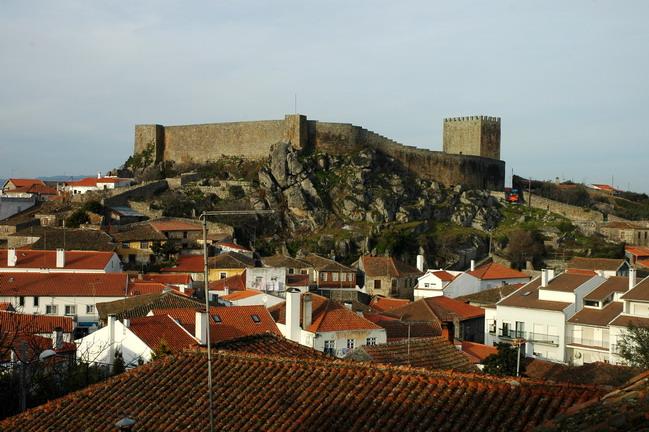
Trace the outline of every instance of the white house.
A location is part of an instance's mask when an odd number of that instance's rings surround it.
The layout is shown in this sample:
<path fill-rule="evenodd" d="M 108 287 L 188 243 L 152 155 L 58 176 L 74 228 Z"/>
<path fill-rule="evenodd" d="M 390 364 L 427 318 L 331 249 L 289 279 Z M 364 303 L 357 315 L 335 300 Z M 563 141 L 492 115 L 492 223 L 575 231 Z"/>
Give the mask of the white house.
<path fill-rule="evenodd" d="M 543 269 L 541 277 L 535 279 L 498 302 L 495 308 L 485 308 L 485 345 L 501 342 L 511 343 L 516 340 L 524 341 L 523 349 L 527 357 L 536 357 L 559 362 L 566 362 L 566 321 L 582 308 L 585 295 L 604 283 L 606 279 L 600 276 L 594 276 L 564 273 L 554 278 L 554 271 Z"/>
<path fill-rule="evenodd" d="M 451 281 L 442 288 L 443 295 L 454 298 L 475 293 L 505 285 L 524 284 L 530 281 L 530 277 L 526 274 L 494 262 L 484 264 L 475 268 L 475 263 L 472 259 L 470 270 L 459 274 Z"/>
<path fill-rule="evenodd" d="M 619 298 L 623 301 L 623 307 L 620 315 L 610 322 L 609 327 L 610 350 L 612 354 L 612 363 L 625 363 L 618 354 L 619 340 L 630 325 L 638 327 L 649 327 L 649 277 L 641 281 L 626 293 Z"/>
<path fill-rule="evenodd" d="M 289 289 L 286 293 L 286 302 L 269 309 L 276 321 L 280 331 L 285 337 L 301 344 L 338 357 L 342 357 L 358 346 L 380 344 L 388 342 L 385 329 L 355 313 L 349 308 L 337 302 L 315 294 L 307 293 L 303 294 L 298 289 Z"/>
<path fill-rule="evenodd" d="M 81 179 L 76 181 L 65 182 L 64 189 L 72 194 L 84 194 L 88 192 L 113 189 L 121 187 L 126 187 L 131 185 L 132 179 L 119 178 L 114 176 L 108 176 L 102 177 L 100 172 L 96 178 L 90 177 Z"/>
<path fill-rule="evenodd" d="M 114 252 L 92 251 L 71 251 L 62 249 L 50 250 L 37 250 L 8 248 L 0 250 L 0 272 L 29 272 L 40 273 L 45 271 L 49 273 L 111 273 L 122 272 L 121 263 L 118 256 Z"/>
<path fill-rule="evenodd" d="M 100 302 L 108 302 L 123 298 L 128 295 L 128 275 L 124 273 L 50 273 L 45 271 L 40 273 L 30 272 L 0 272 L 0 302 L 9 302 L 20 312 L 31 314 L 70 316 L 77 322 L 77 326 L 90 327 L 98 322 L 99 317 L 95 305 Z"/>
<path fill-rule="evenodd" d="M 444 295 L 444 288 L 446 288 L 460 272 L 454 271 L 438 270 L 428 269 L 425 274 L 418 278 L 417 285 L 414 290 L 414 299 L 417 300 L 422 298 L 440 296 Z"/>
<path fill-rule="evenodd" d="M 284 291 L 286 288 L 286 278 L 287 272 L 285 267 L 252 267 L 245 270 L 245 287 L 261 291 L 276 292 Z"/>
<path fill-rule="evenodd" d="M 149 361 L 153 353 L 160 345 L 163 340 L 167 348 L 173 352 L 200 345 L 201 340 L 195 337 L 168 315 L 158 316 L 149 316 L 130 319 L 125 319 L 123 323 L 117 320 L 114 315 L 109 315 L 107 325 L 100 329 L 76 341 L 77 345 L 77 358 L 87 363 L 111 366 L 117 352 L 121 354 L 126 367 L 133 367 Z M 198 326 L 196 331 L 201 332 L 202 328 Z"/>

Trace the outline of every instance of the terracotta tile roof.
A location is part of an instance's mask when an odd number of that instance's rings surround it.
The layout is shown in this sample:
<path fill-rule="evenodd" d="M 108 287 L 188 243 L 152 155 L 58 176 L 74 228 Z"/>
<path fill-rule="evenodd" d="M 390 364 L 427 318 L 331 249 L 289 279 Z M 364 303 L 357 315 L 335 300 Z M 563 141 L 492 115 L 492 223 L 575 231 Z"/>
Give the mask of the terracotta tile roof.
<path fill-rule="evenodd" d="M 320 359 L 288 358 L 219 351 L 213 356 L 215 430 L 222 431 L 312 431 L 335 430 L 357 431 L 506 430 L 512 432 L 527 430 L 575 405 L 600 396 L 605 392 L 596 387 L 545 383 L 454 372 Z M 65 431 L 70 430 L 112 431 L 116 421 L 125 416 L 136 419 L 136 430 L 151 431 L 208 430 L 205 354 L 188 352 L 155 361 L 0 422 L 0 429 L 28 432 L 47 430 Z"/>
<path fill-rule="evenodd" d="M 625 246 L 625 251 L 635 256 L 640 257 L 649 257 L 649 247 L 633 246 Z"/>
<path fill-rule="evenodd" d="M 102 231 L 90 229 L 75 229 L 55 227 L 42 228 L 36 233 L 39 239 L 28 248 L 35 250 L 53 250 L 57 248 L 64 248 L 68 251 L 74 250 L 87 251 L 114 251 L 116 247 L 111 237 L 106 233 Z M 32 228 L 27 228 L 11 236 L 31 236 Z"/>
<path fill-rule="evenodd" d="M 304 275 L 300 274 L 287 274 L 286 277 L 286 285 L 290 287 L 291 286 L 295 287 L 298 286 L 309 286 L 309 275 L 307 274 Z"/>
<path fill-rule="evenodd" d="M 296 268 L 301 269 L 314 267 L 308 262 L 287 256 L 283 255 L 275 255 L 273 256 L 260 258 L 263 264 L 268 267 L 277 267 Z"/>
<path fill-rule="evenodd" d="M 533 309 L 537 309 L 555 311 L 562 311 L 568 307 L 571 303 L 555 301 L 539 300 L 539 289 L 541 282 L 540 277 L 533 280 L 497 303 L 497 305 L 502 306 L 516 307 Z"/>
<path fill-rule="evenodd" d="M 18 187 L 7 192 L 12 193 L 24 193 L 44 195 L 58 195 L 58 191 L 51 187 L 44 185 L 34 184 L 34 185 Z"/>
<path fill-rule="evenodd" d="M 638 259 L 636 262 L 636 264 L 640 267 L 649 268 L 649 259 L 643 260 Z"/>
<path fill-rule="evenodd" d="M 380 296 L 374 296 L 370 302 L 369 306 L 370 306 L 372 310 L 379 312 L 383 312 L 397 308 L 405 305 L 410 303 L 410 301 L 405 299 L 388 298 Z"/>
<path fill-rule="evenodd" d="M 217 269 L 246 268 L 250 268 L 255 267 L 255 261 L 247 256 L 234 252 L 226 252 L 216 256 L 208 258 L 208 262 L 209 268 Z"/>
<path fill-rule="evenodd" d="M 142 281 L 148 281 L 157 282 L 165 284 L 178 285 L 188 285 L 192 283 L 192 279 L 190 274 L 160 274 L 146 273 L 142 275 Z M 136 279 L 136 281 L 140 279 Z"/>
<path fill-rule="evenodd" d="M 632 325 L 636 327 L 649 327 L 649 318 L 633 316 L 625 315 L 620 315 L 612 321 L 611 321 L 609 325 L 614 326 L 624 327 L 628 327 Z"/>
<path fill-rule="evenodd" d="M 526 284 L 513 284 L 509 285 L 504 285 L 500 287 L 494 288 L 463 296 L 457 297 L 456 300 L 457 300 L 469 303 L 475 303 L 488 307 L 495 306 L 496 303 L 513 292 L 525 285 Z"/>
<path fill-rule="evenodd" d="M 311 293 L 312 303 L 312 324 L 304 330 L 314 333 L 321 332 L 355 330 L 364 330 L 381 329 L 382 327 L 360 316 L 337 301 L 333 300 Z M 277 323 L 286 324 L 286 302 L 272 306 L 268 309 L 271 314 Z M 300 323 L 302 326 L 303 320 L 303 307 L 300 307 Z M 304 293 L 301 297 L 303 305 Z"/>
<path fill-rule="evenodd" d="M 362 361 L 396 365 L 406 365 L 430 369 L 456 370 L 462 372 L 473 372 L 478 371 L 462 353 L 443 336 L 438 337 L 406 340 L 376 345 L 367 345 L 354 349 L 346 358 Z"/>
<path fill-rule="evenodd" d="M 447 281 L 449 282 L 455 279 L 455 276 L 443 270 L 440 270 L 436 271 L 430 272 L 438 278 L 443 281 Z"/>
<path fill-rule="evenodd" d="M 574 292 L 577 288 L 585 283 L 595 276 L 589 275 L 584 275 L 568 273 L 564 273 L 560 274 L 548 282 L 547 286 L 541 289 L 545 290 L 564 292 Z"/>
<path fill-rule="evenodd" d="M 44 315 L 33 315 L 7 311 L 0 311 L 0 332 L 27 334 L 52 333 L 54 329 L 58 327 L 62 328 L 64 333 L 71 333 L 74 329 L 74 323 L 71 317 Z"/>
<path fill-rule="evenodd" d="M 616 292 L 621 293 L 628 291 L 629 278 L 627 277 L 614 276 L 608 278 L 604 283 L 600 285 L 592 291 L 584 296 L 584 300 L 602 300 L 606 298 L 611 294 Z"/>
<path fill-rule="evenodd" d="M 10 302 L 0 302 L 0 311 L 9 311 L 11 312 L 15 310 Z"/>
<path fill-rule="evenodd" d="M 245 352 L 263 355 L 273 355 L 285 357 L 302 358 L 310 358 L 327 359 L 331 358 L 323 353 L 312 348 L 297 343 L 273 333 L 263 333 L 230 340 L 218 343 L 214 345 L 214 349 L 238 352 Z"/>
<path fill-rule="evenodd" d="M 146 294 L 157 293 L 161 293 L 166 290 L 173 289 L 177 291 L 180 291 L 178 287 L 172 286 L 157 282 L 137 281 L 129 281 L 129 295 L 136 296 Z"/>
<path fill-rule="evenodd" d="M 204 257 L 201 255 L 182 255 L 178 257 L 175 267 L 163 268 L 159 271 L 163 272 L 182 273 L 204 273 Z"/>
<path fill-rule="evenodd" d="M 492 262 L 478 267 L 467 273 L 481 280 L 500 280 L 525 278 L 529 279 L 530 276 L 517 270 L 512 269 L 498 263 Z"/>
<path fill-rule="evenodd" d="M 473 363 L 482 363 L 488 356 L 497 354 L 497 349 L 493 346 L 467 341 L 462 341 L 461 344 L 463 353 L 467 354 Z"/>
<path fill-rule="evenodd" d="M 526 359 L 525 376 L 534 379 L 546 380 L 563 383 L 609 386 L 610 387 L 623 385 L 628 380 L 632 378 L 642 371 L 642 369 L 599 362 L 588 363 L 581 366 L 569 366 L 564 364 L 541 360 L 542 359 Z"/>
<path fill-rule="evenodd" d="M 257 290 L 251 289 L 247 289 L 242 291 L 237 291 L 233 293 L 226 295 L 220 297 L 221 299 L 229 301 L 235 301 L 244 299 L 256 296 L 262 294 L 262 292 Z"/>
<path fill-rule="evenodd" d="M 630 380 L 623 386 L 596 400 L 576 405 L 572 407 L 563 414 L 545 422 L 540 429 L 547 432 L 556 431 L 568 432 L 577 431 L 606 431 L 613 432 L 646 431 L 649 417 L 649 372 L 643 372 Z"/>
<path fill-rule="evenodd" d="M 565 272 L 571 274 L 586 275 L 593 276 L 598 275 L 596 274 L 598 273 L 593 270 L 577 269 L 571 268 L 569 268 L 565 270 Z"/>
<path fill-rule="evenodd" d="M 176 219 L 160 219 L 158 220 L 149 221 L 149 224 L 157 230 L 161 232 L 176 231 L 202 231 L 202 226 L 198 223 L 187 222 L 182 220 Z"/>
<path fill-rule="evenodd" d="M 130 180 L 125 178 L 107 177 L 95 178 L 97 177 L 87 177 L 82 179 L 74 181 L 66 182 L 66 185 L 74 187 L 97 187 L 97 183 L 107 183 L 105 184 L 124 182 Z"/>
<path fill-rule="evenodd" d="M 598 258 L 574 257 L 567 263 L 567 268 L 589 270 L 601 270 L 614 271 L 619 269 L 624 264 L 625 260 L 622 258 L 618 259 Z"/>
<path fill-rule="evenodd" d="M 442 329 L 439 321 L 427 323 L 423 322 L 407 323 L 394 318 L 379 314 L 365 313 L 364 317 L 385 329 L 387 341 L 390 342 L 411 338 L 428 338 L 442 335 Z"/>
<path fill-rule="evenodd" d="M 31 186 L 36 185 L 46 186 L 44 182 L 42 180 L 38 179 L 25 179 L 9 178 L 5 184 L 5 185 L 10 182 L 16 187 L 27 187 Z"/>
<path fill-rule="evenodd" d="M 58 354 L 65 355 L 65 354 L 73 356 L 77 348 L 76 344 L 69 342 L 64 342 L 60 348 L 53 349 L 53 338 L 36 335 L 20 335 L 13 338 L 2 340 L 0 339 L 0 348 L 1 361 L 11 362 L 10 352 L 5 352 L 6 349 L 10 349 L 20 361 L 27 363 L 32 363 L 40 360 L 38 357 L 44 350 L 53 350 Z"/>
<path fill-rule="evenodd" d="M 114 297 L 122 297 L 126 295 L 128 279 L 126 273 L 43 273 L 21 272 L 2 272 L 0 276 L 0 296 L 81 296 L 91 297 L 95 296 Z"/>
<path fill-rule="evenodd" d="M 245 270 L 243 273 L 225 278 L 209 282 L 209 290 L 221 291 L 225 290 L 226 286 L 230 291 L 246 291 L 246 275 Z"/>
<path fill-rule="evenodd" d="M 567 269 L 595 270 L 616 271 L 624 264 L 624 259 L 615 259 L 595 258 L 575 257 L 567 263 Z"/>
<path fill-rule="evenodd" d="M 369 277 L 379 277 L 384 276 L 396 278 L 409 277 L 409 276 L 418 277 L 424 274 L 415 267 L 411 266 L 392 257 L 386 256 L 375 256 L 365 255 L 360 257 L 360 259 L 364 273 Z"/>
<path fill-rule="evenodd" d="M 171 317 L 166 315 L 140 317 L 131 319 L 129 329 L 149 347 L 154 350 L 158 348 L 163 340 L 171 352 L 178 352 L 184 349 L 198 346 L 197 340 L 193 337 Z"/>
<path fill-rule="evenodd" d="M 569 323 L 605 327 L 619 315 L 622 313 L 623 307 L 623 303 L 614 301 L 609 304 L 602 309 L 598 309 L 585 307 L 568 320 Z"/>
<path fill-rule="evenodd" d="M 195 299 L 189 298 L 174 291 L 158 293 L 129 297 L 124 299 L 109 302 L 97 303 L 96 307 L 102 322 L 106 322 L 108 314 L 115 314 L 117 319 L 132 318 L 145 316 L 152 310 L 166 308 L 192 308 L 194 309 L 204 307 L 204 303 Z"/>
<path fill-rule="evenodd" d="M 148 223 L 139 223 L 127 225 L 124 229 L 110 234 L 115 241 L 120 243 L 125 242 L 148 241 L 163 241 L 168 240 L 166 236 L 154 228 Z"/>
<path fill-rule="evenodd" d="M 247 252 L 252 252 L 250 249 L 232 242 L 219 242 L 215 244 L 215 246 L 220 247 L 227 247 L 227 248 L 239 250 Z"/>
<path fill-rule="evenodd" d="M 351 272 L 355 272 L 355 270 L 342 264 L 328 258 L 313 254 L 310 254 L 305 257 L 302 260 L 310 264 L 314 268 L 319 271 L 334 271 Z"/>
<path fill-rule="evenodd" d="M 84 270 L 103 270 L 108 264 L 113 257 L 114 252 L 65 250 L 65 269 Z M 56 268 L 56 250 L 44 250 L 16 249 L 17 262 L 15 268 L 48 268 L 52 269 Z M 0 252 L 0 267 L 8 268 L 7 261 L 8 250 L 3 248 Z"/>
<path fill-rule="evenodd" d="M 649 301 L 649 277 L 644 279 L 637 283 L 635 287 L 630 290 L 621 297 L 624 300 L 628 300 Z"/>
<path fill-rule="evenodd" d="M 453 316 L 457 316 L 462 321 L 482 317 L 484 317 L 484 309 L 467 304 L 458 300 L 443 296 L 438 296 L 417 300 L 420 301 L 424 301 L 433 311 L 438 318 L 442 321 L 453 321 Z"/>
<path fill-rule="evenodd" d="M 210 338 L 213 343 L 269 332 L 277 335 L 281 334 L 269 312 L 264 306 L 259 305 L 248 306 L 210 307 Z M 184 308 L 176 308 L 174 309 L 157 309 L 153 311 L 155 315 L 168 315 L 175 319 L 193 335 L 195 330 L 196 309 Z M 215 322 L 214 317 L 216 315 L 221 319 L 220 323 Z M 254 317 L 258 318 L 257 322 Z"/>

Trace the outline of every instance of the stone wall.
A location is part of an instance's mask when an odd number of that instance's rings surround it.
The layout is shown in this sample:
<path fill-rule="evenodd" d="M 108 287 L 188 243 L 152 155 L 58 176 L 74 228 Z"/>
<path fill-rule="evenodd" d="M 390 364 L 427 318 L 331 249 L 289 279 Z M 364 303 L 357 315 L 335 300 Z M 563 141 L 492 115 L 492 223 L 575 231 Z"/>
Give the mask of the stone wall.
<path fill-rule="evenodd" d="M 469 187 L 501 190 L 504 186 L 505 162 L 496 159 L 477 156 L 452 154 L 406 146 L 374 132 L 346 123 L 332 123 L 307 120 L 304 115 L 288 115 L 282 120 L 163 127 L 161 132 L 158 125 L 136 125 L 135 138 L 135 151 L 141 151 L 153 143 L 156 150 L 156 160 L 169 160 L 180 162 L 216 160 L 224 155 L 239 156 L 254 159 L 260 159 L 268 157 L 272 145 L 280 141 L 289 142 L 296 148 L 315 149 L 334 154 L 349 153 L 365 147 L 374 148 L 400 161 L 407 168 L 424 178 L 438 181 L 447 185 L 462 184 Z"/>
<path fill-rule="evenodd" d="M 443 149 L 445 153 L 465 155 L 481 156 L 496 159 L 500 159 L 500 119 L 496 117 L 482 116 L 468 116 L 470 117 L 449 118 L 444 120 L 443 133 Z"/>
<path fill-rule="evenodd" d="M 142 200 L 149 199 L 158 194 L 168 189 L 168 185 L 166 180 L 157 180 L 125 188 L 116 189 L 111 191 L 112 195 L 101 200 L 102 205 L 107 207 L 128 205 L 130 200 Z"/>

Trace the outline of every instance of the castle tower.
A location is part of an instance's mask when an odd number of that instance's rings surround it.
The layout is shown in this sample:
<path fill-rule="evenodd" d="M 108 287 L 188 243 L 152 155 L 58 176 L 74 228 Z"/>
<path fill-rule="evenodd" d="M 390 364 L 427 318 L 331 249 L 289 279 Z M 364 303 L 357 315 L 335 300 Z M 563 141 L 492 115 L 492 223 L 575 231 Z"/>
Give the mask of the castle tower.
<path fill-rule="evenodd" d="M 479 156 L 500 160 L 500 118 L 496 117 L 482 116 L 471 116 L 467 117 L 448 118 L 444 119 L 443 136 L 443 152 L 451 154 L 457 154 Z"/>

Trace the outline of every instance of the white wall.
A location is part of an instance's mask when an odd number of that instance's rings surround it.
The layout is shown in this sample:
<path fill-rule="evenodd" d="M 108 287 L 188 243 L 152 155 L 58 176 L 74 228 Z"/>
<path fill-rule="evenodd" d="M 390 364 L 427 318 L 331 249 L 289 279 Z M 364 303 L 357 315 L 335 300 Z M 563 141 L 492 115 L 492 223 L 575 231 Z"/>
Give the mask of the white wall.
<path fill-rule="evenodd" d="M 271 291 L 285 291 L 286 272 L 286 268 L 282 267 L 255 267 L 255 268 L 246 268 L 246 287 L 256 289 L 262 291 L 266 290 Z"/>
<path fill-rule="evenodd" d="M 267 307 L 267 308 L 285 302 L 285 299 L 268 294 L 261 294 L 234 301 L 230 301 L 231 305 L 238 306 L 261 305 Z"/>
<path fill-rule="evenodd" d="M 376 338 L 376 344 L 382 344 L 387 342 L 387 337 L 384 329 L 370 329 L 366 330 L 354 330 L 334 332 L 324 332 L 315 334 L 304 330 L 300 330 L 299 343 L 305 346 L 311 347 L 319 351 L 323 352 L 325 347 L 325 341 L 331 340 L 335 341 L 334 344 L 335 352 L 337 357 L 343 357 L 347 352 L 347 339 L 354 339 L 356 347 L 362 346 L 366 344 L 367 339 L 372 337 Z M 286 325 L 277 323 L 278 328 L 284 337 L 289 338 Z"/>
<path fill-rule="evenodd" d="M 525 284 L 529 282 L 531 278 L 524 278 L 504 279 L 482 280 L 480 282 L 480 290 L 485 290 L 500 287 L 504 285 Z"/>
<path fill-rule="evenodd" d="M 448 297 L 453 298 L 476 293 L 481 291 L 481 281 L 477 278 L 467 273 L 462 273 L 447 285 L 444 289 L 444 295 Z"/>
<path fill-rule="evenodd" d="M 120 351 L 127 367 L 137 366 L 139 359 L 147 363 L 151 358 L 152 350 L 132 332 L 116 319 L 115 323 L 113 352 Z M 106 326 L 77 341 L 77 358 L 82 361 L 90 363 L 111 364 L 113 360 L 110 356 L 110 343 L 109 334 L 110 328 Z"/>
<path fill-rule="evenodd" d="M 46 315 L 46 305 L 57 305 L 57 311 L 56 315 L 65 316 L 65 305 L 71 305 L 76 306 L 76 322 L 82 322 L 95 323 L 99 321 L 99 316 L 96 310 L 96 303 L 109 302 L 125 298 L 123 296 L 117 297 L 66 297 L 60 296 L 56 297 L 46 296 L 38 296 L 38 306 L 34 306 L 34 296 L 24 296 L 24 306 L 20 306 L 19 297 L 9 296 L 0 296 L 0 302 L 9 302 L 23 313 L 30 314 L 37 314 Z M 94 313 L 88 313 L 86 309 L 87 305 L 94 305 Z"/>

